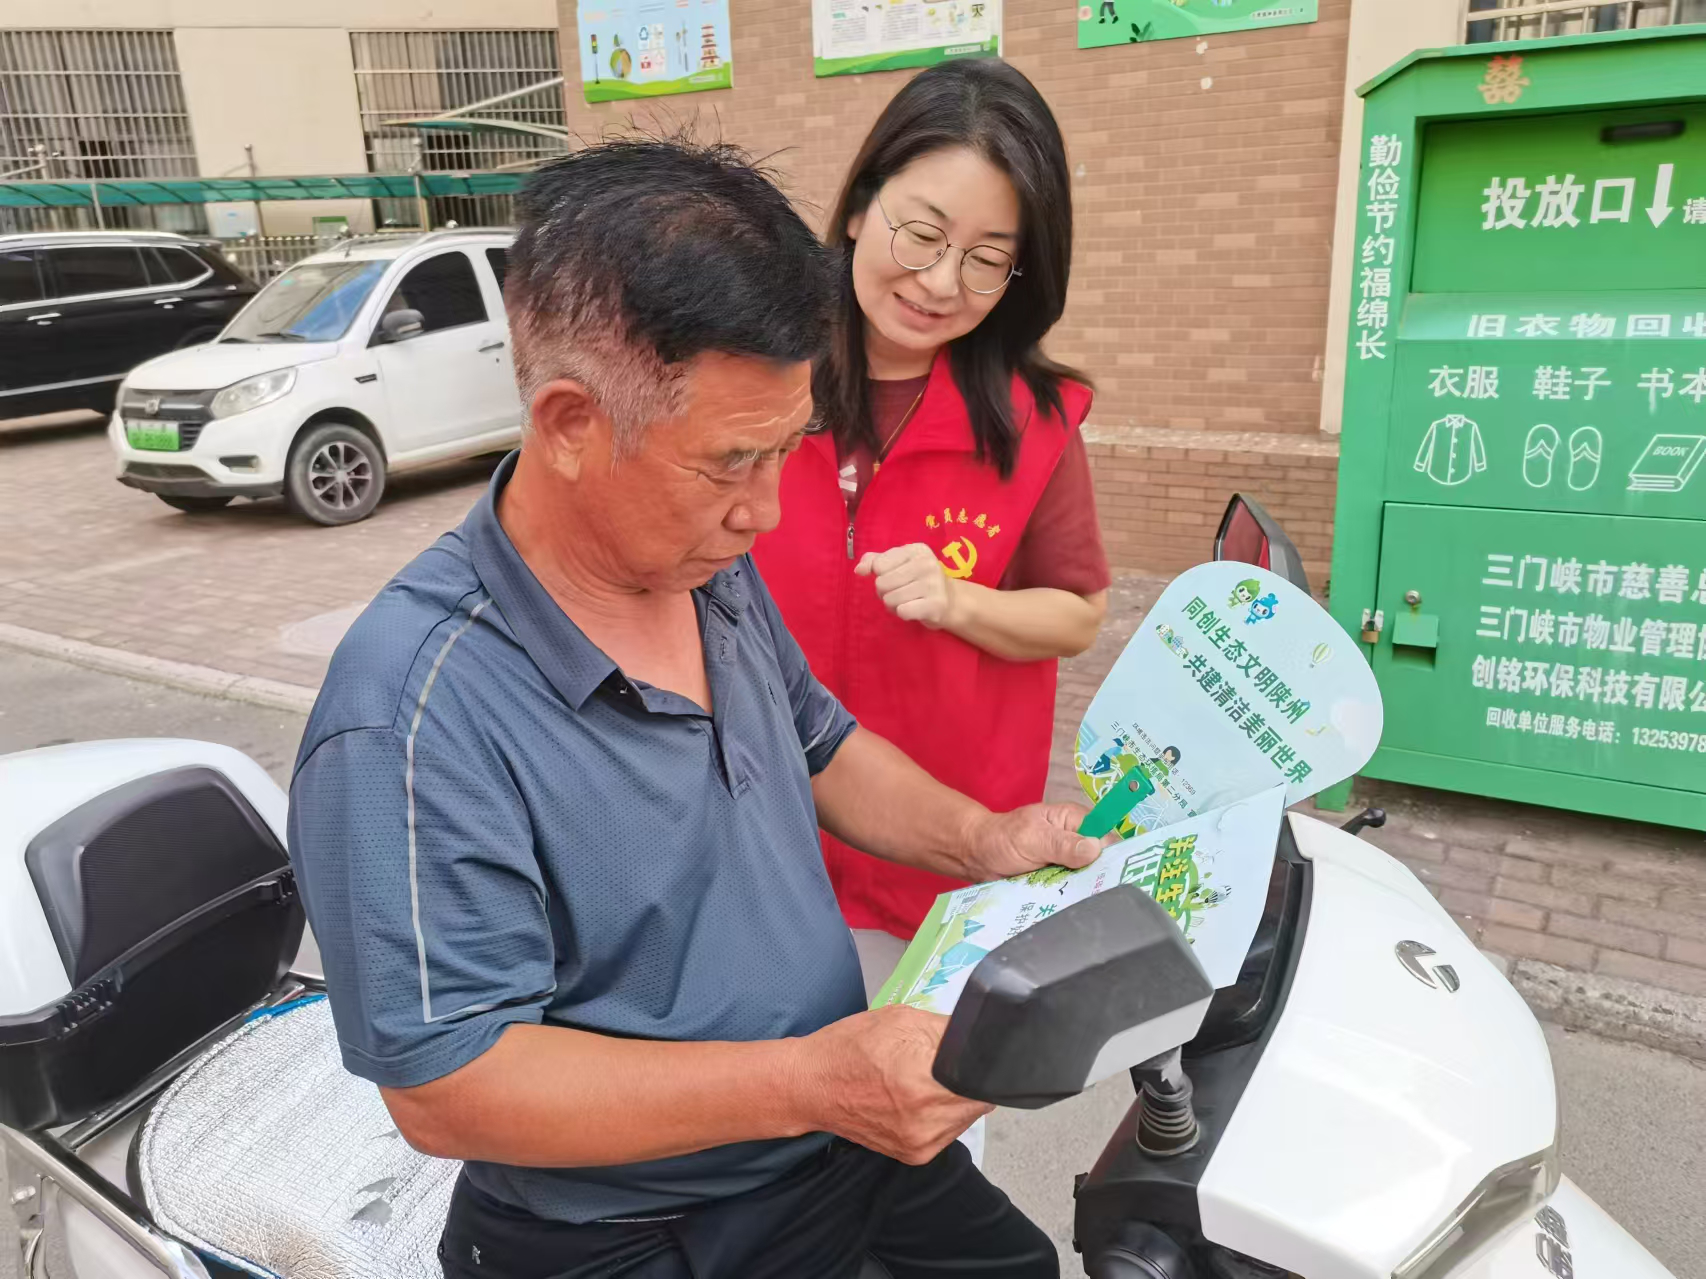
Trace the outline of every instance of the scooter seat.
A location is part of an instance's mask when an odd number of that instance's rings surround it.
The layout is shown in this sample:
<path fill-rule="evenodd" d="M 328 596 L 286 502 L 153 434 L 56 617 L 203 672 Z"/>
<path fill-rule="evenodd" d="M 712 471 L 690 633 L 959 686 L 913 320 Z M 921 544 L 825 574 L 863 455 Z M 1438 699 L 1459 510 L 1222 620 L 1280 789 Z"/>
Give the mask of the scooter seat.
<path fill-rule="evenodd" d="M 403 1141 L 374 1086 L 344 1071 L 329 1005 L 324 996 L 313 996 L 258 1015 L 193 1062 L 158 1100 L 142 1127 L 135 1148 L 135 1181 L 160 1228 L 227 1266 L 267 1279 L 442 1279 L 436 1249 L 461 1163 L 422 1156 Z M 886 1279 L 889 1272 L 875 1258 L 863 1258 L 858 1279 Z"/>
<path fill-rule="evenodd" d="M 323 997 L 312 997 L 257 1017 L 196 1060 L 159 1099 L 143 1128 L 135 1157 L 143 1199 L 161 1228 L 235 1269 L 275 1279 L 441 1279 L 436 1251 L 460 1163 L 422 1156 L 402 1140 L 374 1085 L 348 1074 L 342 1065 L 329 1005 Z"/>

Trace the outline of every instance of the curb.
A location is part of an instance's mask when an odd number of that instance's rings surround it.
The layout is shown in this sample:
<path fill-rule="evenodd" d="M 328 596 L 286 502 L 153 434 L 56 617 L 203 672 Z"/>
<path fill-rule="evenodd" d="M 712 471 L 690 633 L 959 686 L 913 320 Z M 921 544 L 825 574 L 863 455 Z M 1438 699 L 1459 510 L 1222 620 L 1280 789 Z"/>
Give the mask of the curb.
<path fill-rule="evenodd" d="M 239 701 L 286 712 L 308 714 L 319 692 L 314 688 L 144 655 L 75 640 L 0 622 L 0 645 L 109 673 L 204 695 Z"/>
<path fill-rule="evenodd" d="M 1587 1031 L 1605 1038 L 1637 1043 L 1706 1063 L 1706 998 L 1614 977 L 1574 971 L 1533 959 L 1523 958 L 1499 964 L 1539 1018 L 1573 1029 Z"/>

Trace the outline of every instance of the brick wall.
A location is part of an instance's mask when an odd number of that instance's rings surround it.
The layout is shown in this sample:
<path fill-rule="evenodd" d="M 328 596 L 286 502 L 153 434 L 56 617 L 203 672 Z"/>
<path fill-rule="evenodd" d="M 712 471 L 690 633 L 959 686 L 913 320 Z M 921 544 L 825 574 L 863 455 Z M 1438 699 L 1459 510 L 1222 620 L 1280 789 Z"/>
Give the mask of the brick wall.
<path fill-rule="evenodd" d="M 1211 553 L 1213 537 L 1231 494 L 1237 492 L 1258 500 L 1274 515 L 1298 547 L 1313 586 L 1320 591 L 1329 567 L 1338 451 L 1336 437 L 1091 426 L 1085 433 L 1095 478 L 1098 512 L 1110 561 L 1117 568 L 1174 573 L 1201 562 Z"/>
<path fill-rule="evenodd" d="M 1049 342 L 1054 355 L 1087 371 L 1099 386 L 1091 423 L 1104 433 L 1092 451 L 1110 552 L 1120 568 L 1175 569 L 1200 559 L 1227 495 L 1236 487 L 1252 488 L 1279 513 L 1318 573 L 1329 556 L 1334 450 L 1317 432 L 1350 0 L 1322 0 L 1317 24 L 1098 50 L 1077 50 L 1075 8 L 1068 0 L 1008 0 L 1004 56 L 1034 80 L 1058 114 L 1074 168 L 1076 236 L 1073 288 L 1066 315 Z M 587 105 L 580 95 L 575 6 L 563 0 L 559 7 L 570 125 L 587 138 L 628 121 L 698 121 L 772 160 L 815 225 L 831 202 L 858 142 L 909 72 L 814 79 L 809 6 L 802 0 L 732 0 L 734 90 L 628 104 Z M 1161 443 L 1118 434 L 1156 428 L 1175 432 Z M 1230 448 L 1222 432 L 1244 437 Z"/>

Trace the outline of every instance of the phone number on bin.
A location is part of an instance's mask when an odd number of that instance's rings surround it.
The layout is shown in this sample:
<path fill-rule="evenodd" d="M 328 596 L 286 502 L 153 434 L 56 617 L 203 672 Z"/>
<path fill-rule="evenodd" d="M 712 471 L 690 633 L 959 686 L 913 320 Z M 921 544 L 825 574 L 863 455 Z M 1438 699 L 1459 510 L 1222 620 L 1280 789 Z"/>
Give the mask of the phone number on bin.
<path fill-rule="evenodd" d="M 1706 753 L 1706 734 L 1700 734 L 1637 728 L 1633 730 L 1634 745 L 1689 752 Z"/>

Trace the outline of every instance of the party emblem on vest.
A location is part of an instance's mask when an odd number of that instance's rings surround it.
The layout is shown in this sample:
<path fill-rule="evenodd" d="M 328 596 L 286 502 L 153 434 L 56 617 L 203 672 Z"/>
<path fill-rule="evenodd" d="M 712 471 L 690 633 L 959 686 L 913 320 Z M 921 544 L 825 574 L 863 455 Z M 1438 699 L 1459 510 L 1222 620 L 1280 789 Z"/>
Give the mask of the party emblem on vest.
<path fill-rule="evenodd" d="M 938 553 L 948 576 L 961 579 L 970 577 L 975 570 L 978 558 L 977 546 L 971 530 L 981 530 L 990 540 L 1002 532 L 999 524 L 990 522 L 987 513 L 980 513 L 968 519 L 967 508 L 960 508 L 956 514 L 951 507 L 944 507 L 940 517 L 933 512 L 924 516 L 925 526 L 930 529 L 957 532 L 956 526 L 969 524 L 971 528 L 939 548 Z"/>

